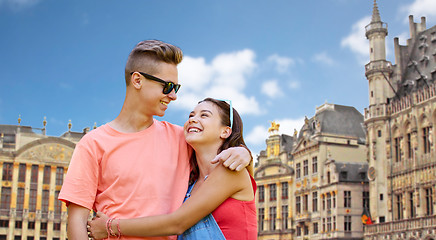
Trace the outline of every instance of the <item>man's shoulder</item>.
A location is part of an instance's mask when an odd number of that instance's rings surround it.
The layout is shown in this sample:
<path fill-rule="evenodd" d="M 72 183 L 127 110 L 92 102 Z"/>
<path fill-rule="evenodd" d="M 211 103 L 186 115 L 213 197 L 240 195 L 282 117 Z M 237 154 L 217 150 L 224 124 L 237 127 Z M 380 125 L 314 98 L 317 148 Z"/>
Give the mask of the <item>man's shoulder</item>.
<path fill-rule="evenodd" d="M 155 123 L 159 126 L 164 128 L 169 129 L 180 132 L 183 132 L 183 127 L 175 124 L 170 123 L 166 121 L 163 121 L 155 120 Z"/>
<path fill-rule="evenodd" d="M 103 125 L 94 129 L 83 136 L 79 142 L 79 144 L 87 143 L 100 139 L 104 138 L 103 139 L 109 135 L 110 135 L 108 131 L 107 132 L 107 128 L 106 124 L 104 125 Z"/>

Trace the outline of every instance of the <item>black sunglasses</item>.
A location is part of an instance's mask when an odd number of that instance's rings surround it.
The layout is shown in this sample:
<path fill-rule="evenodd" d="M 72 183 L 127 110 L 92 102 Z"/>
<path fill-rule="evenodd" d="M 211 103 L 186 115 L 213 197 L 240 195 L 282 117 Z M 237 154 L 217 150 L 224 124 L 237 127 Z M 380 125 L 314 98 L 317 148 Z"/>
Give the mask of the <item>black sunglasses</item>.
<path fill-rule="evenodd" d="M 164 84 L 163 93 L 164 94 L 169 94 L 174 88 L 175 93 L 177 93 L 181 86 L 180 84 L 176 84 L 172 82 L 168 81 L 165 81 L 152 75 L 145 73 L 141 72 L 137 72 L 146 78 L 150 80 L 151 80 L 162 83 Z M 129 73 L 132 75 L 134 72 Z"/>

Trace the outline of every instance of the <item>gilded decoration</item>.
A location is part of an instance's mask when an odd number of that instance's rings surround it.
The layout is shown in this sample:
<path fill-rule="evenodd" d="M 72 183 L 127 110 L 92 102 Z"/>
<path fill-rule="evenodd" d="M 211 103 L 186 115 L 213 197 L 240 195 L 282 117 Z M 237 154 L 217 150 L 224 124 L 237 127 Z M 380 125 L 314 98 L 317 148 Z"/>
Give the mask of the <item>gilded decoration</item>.
<path fill-rule="evenodd" d="M 19 158 L 24 158 L 33 160 L 37 160 L 54 161 L 58 162 L 60 161 L 67 162 L 71 159 L 73 151 L 73 149 L 64 145 L 53 143 L 50 143 L 46 144 L 38 145 L 27 150 L 19 156 L 21 157 Z"/>

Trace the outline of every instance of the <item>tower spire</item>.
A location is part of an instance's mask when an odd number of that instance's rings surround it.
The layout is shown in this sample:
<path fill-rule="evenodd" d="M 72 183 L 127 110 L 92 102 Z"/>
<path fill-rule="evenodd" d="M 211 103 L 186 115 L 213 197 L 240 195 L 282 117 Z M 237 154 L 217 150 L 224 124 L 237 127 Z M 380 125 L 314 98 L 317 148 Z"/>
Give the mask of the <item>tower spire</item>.
<path fill-rule="evenodd" d="M 381 22 L 380 14 L 378 8 L 376 0 L 374 0 L 374 3 L 373 10 L 371 23 L 380 22 Z"/>

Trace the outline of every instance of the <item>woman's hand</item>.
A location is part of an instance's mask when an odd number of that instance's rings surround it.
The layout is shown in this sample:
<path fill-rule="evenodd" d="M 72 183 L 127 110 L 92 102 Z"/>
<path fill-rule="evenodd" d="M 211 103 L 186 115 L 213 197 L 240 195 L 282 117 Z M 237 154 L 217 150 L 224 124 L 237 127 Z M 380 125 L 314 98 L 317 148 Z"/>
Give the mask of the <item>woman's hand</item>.
<path fill-rule="evenodd" d="M 93 218 L 92 221 L 88 221 L 88 226 L 89 236 L 96 240 L 106 238 L 108 237 L 106 225 L 106 223 L 109 218 L 108 216 L 101 212 L 97 212 L 96 217 Z"/>

